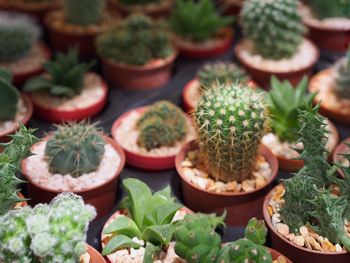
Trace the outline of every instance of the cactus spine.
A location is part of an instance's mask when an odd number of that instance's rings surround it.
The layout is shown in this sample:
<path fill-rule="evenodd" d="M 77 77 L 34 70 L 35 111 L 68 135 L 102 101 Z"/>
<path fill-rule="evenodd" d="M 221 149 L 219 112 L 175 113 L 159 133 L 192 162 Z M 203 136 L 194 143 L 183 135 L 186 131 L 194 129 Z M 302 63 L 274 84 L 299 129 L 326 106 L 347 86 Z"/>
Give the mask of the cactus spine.
<path fill-rule="evenodd" d="M 97 24 L 103 19 L 103 13 L 105 9 L 106 0 L 64 0 L 64 7 L 66 19 L 67 22 L 73 24 L 84 26 L 92 25 Z"/>
<path fill-rule="evenodd" d="M 45 150 L 45 155 L 48 161 L 49 169 L 51 173 L 58 173 L 64 175 L 69 174 L 74 177 L 78 177 L 85 173 L 93 172 L 97 170 L 105 151 L 104 146 L 105 144 L 98 130 L 95 125 L 91 125 L 85 122 L 79 123 L 69 123 L 57 126 L 57 130 L 53 133 L 52 137 L 48 140 Z"/>
<path fill-rule="evenodd" d="M 341 98 L 349 99 L 350 101 L 350 49 L 347 53 L 347 54 L 346 58 L 345 58 L 339 62 L 337 70 L 337 74 L 335 86 L 334 86 L 336 94 Z"/>
<path fill-rule="evenodd" d="M 0 121 L 5 121 L 14 120 L 17 112 L 19 99 L 20 96 L 18 91 L 17 90 L 10 82 L 12 78 L 11 74 L 7 71 L 3 69 L 0 68 Z"/>
<path fill-rule="evenodd" d="M 241 85 L 232 83 L 222 84 L 217 83 L 205 92 L 196 108 L 195 115 L 199 145 L 200 154 L 206 165 L 210 175 L 216 180 L 220 180 L 224 182 L 235 181 L 241 182 L 249 177 L 254 167 L 261 139 L 268 129 L 267 116 L 267 111 L 262 98 L 260 94 L 249 88 Z"/>

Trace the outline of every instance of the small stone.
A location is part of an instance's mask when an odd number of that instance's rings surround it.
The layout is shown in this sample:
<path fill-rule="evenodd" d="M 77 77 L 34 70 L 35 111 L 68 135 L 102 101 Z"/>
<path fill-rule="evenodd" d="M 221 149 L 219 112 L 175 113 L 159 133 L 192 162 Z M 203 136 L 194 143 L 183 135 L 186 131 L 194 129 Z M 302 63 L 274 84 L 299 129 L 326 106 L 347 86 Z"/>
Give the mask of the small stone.
<path fill-rule="evenodd" d="M 336 247 L 330 242 L 329 241 L 325 241 L 321 243 L 322 250 L 325 251 L 330 252 L 334 252 L 336 251 Z"/>
<path fill-rule="evenodd" d="M 196 179 L 195 178 L 197 186 L 202 189 L 206 189 L 208 186 L 208 180 L 204 178 L 199 177 L 195 177 Z"/>
<path fill-rule="evenodd" d="M 287 263 L 286 259 L 284 258 L 286 257 L 280 256 L 279 256 L 276 261 L 278 262 L 276 263 Z"/>
<path fill-rule="evenodd" d="M 336 252 L 339 252 L 343 251 L 342 247 L 338 244 L 335 245 Z"/>
<path fill-rule="evenodd" d="M 322 249 L 321 245 L 317 242 L 315 238 L 311 237 L 309 238 L 309 242 L 311 246 L 314 250 L 321 251 L 322 251 Z"/>
<path fill-rule="evenodd" d="M 299 246 L 303 247 L 305 243 L 304 237 L 300 236 L 296 236 L 293 241 L 293 243 L 294 243 Z"/>
<path fill-rule="evenodd" d="M 263 177 L 261 176 L 257 176 L 259 177 L 256 177 L 255 181 L 255 185 L 256 189 L 263 188 L 261 187 L 265 186 L 266 182 L 266 179 Z"/>
<path fill-rule="evenodd" d="M 225 192 L 226 190 L 226 186 L 223 182 L 217 181 L 219 182 L 215 182 L 214 185 L 209 188 L 208 187 L 208 191 L 211 191 L 219 193 L 221 192 Z"/>
<path fill-rule="evenodd" d="M 191 164 L 193 163 L 188 160 L 184 160 L 186 161 L 183 161 L 181 165 L 183 166 L 181 167 L 192 167 L 193 165 Z"/>
<path fill-rule="evenodd" d="M 230 191 L 235 192 L 237 187 L 237 183 L 236 181 L 232 181 L 232 182 L 227 183 L 227 188 L 226 186 L 227 191 Z"/>
<path fill-rule="evenodd" d="M 273 213 L 272 220 L 272 224 L 276 224 L 281 222 L 281 215 L 279 213 L 275 213 L 274 215 Z"/>
<path fill-rule="evenodd" d="M 285 235 L 289 234 L 289 226 L 285 224 L 281 223 L 280 223 L 276 224 L 276 226 L 277 230 L 280 234 Z"/>
<path fill-rule="evenodd" d="M 300 227 L 299 231 L 302 237 L 303 236 L 304 237 L 309 235 L 309 233 L 308 229 L 304 226 Z"/>
<path fill-rule="evenodd" d="M 252 180 L 244 180 L 242 183 L 242 188 L 244 192 L 249 192 L 255 190 L 254 183 L 254 181 Z"/>
<path fill-rule="evenodd" d="M 285 237 L 291 241 L 293 241 L 295 238 L 296 237 L 294 233 L 291 233 L 283 236 Z"/>
<path fill-rule="evenodd" d="M 189 168 L 185 168 L 187 167 L 183 168 L 183 175 L 189 178 L 190 179 L 192 179 L 194 175 L 193 169 Z"/>
<path fill-rule="evenodd" d="M 273 214 L 273 209 L 271 205 L 269 205 L 268 208 L 268 212 L 271 217 Z"/>

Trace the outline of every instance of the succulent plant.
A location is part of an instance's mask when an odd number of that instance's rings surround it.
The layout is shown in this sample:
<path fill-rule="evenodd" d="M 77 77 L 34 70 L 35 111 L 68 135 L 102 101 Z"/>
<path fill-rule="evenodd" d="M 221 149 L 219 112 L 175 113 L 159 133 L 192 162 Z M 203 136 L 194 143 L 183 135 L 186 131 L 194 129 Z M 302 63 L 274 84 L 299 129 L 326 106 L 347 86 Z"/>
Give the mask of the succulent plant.
<path fill-rule="evenodd" d="M 17 14 L 12 13 L 0 12 L 0 61 L 4 63 L 8 62 L 12 62 L 22 58 L 27 55 L 32 48 L 33 45 L 37 40 L 40 34 L 40 30 L 33 20 L 29 17 L 25 15 Z"/>
<path fill-rule="evenodd" d="M 176 203 L 171 195 L 170 186 L 153 194 L 147 185 L 136 179 L 131 178 L 123 180 L 123 185 L 127 193 L 127 195 L 121 204 L 121 209 L 126 209 L 129 216 L 120 216 L 113 220 L 111 224 L 104 229 L 103 234 L 110 234 L 111 237 L 102 252 L 103 255 L 107 255 L 124 248 L 140 248 L 140 244 L 131 239 L 135 237 L 146 242 L 144 263 L 148 263 L 153 262 L 153 258 L 155 254 L 168 245 L 172 238 L 175 226 L 172 223 L 175 213 L 183 206 Z"/>
<path fill-rule="evenodd" d="M 340 98 L 344 98 L 350 100 L 350 50 L 349 50 L 346 57 L 339 62 L 337 66 L 337 75 L 334 88 L 336 93 Z"/>
<path fill-rule="evenodd" d="M 135 15 L 130 16 L 125 20 L 118 24 L 118 26 L 114 29 L 101 35 L 97 40 L 97 52 L 101 57 L 113 60 L 117 62 L 133 65 L 145 65 L 153 59 L 161 59 L 169 57 L 174 52 L 170 33 L 165 28 L 161 22 L 155 21 L 148 17 L 143 15 Z"/>
<path fill-rule="evenodd" d="M 89 205 L 85 205 L 81 197 L 70 193 L 64 193 L 57 196 L 49 205 L 45 204 L 40 204 L 33 208 L 26 207 L 16 210 L 12 210 L 0 218 L 0 238 L 2 242 L 0 244 L 0 260 L 5 263 L 22 262 L 34 262 L 38 263 L 51 262 L 61 262 L 74 263 L 78 262 L 81 255 L 85 253 L 86 249 L 85 241 L 88 224 L 96 215 L 95 209 Z"/>
<path fill-rule="evenodd" d="M 65 18 L 67 22 L 73 24 L 83 26 L 87 26 L 96 24 L 100 23 L 103 18 L 103 13 L 105 9 L 106 4 L 106 0 L 73 0 L 75 1 L 67 0 L 63 0 L 63 6 L 65 14 Z"/>
<path fill-rule="evenodd" d="M 254 45 L 255 51 L 263 57 L 269 59 L 278 60 L 292 57 L 297 51 L 303 39 L 303 34 L 305 30 L 301 20 L 301 16 L 297 12 L 298 0 L 278 0 L 270 1 L 248 0 L 243 3 L 243 8 L 241 12 L 242 24 L 243 33 L 244 37 L 252 41 Z"/>
<path fill-rule="evenodd" d="M 27 129 L 25 126 L 21 125 L 19 131 L 15 134 L 11 136 L 13 140 L 1 146 L 5 148 L 0 154 L 0 186 L 1 184 L 0 193 L 0 215 L 4 214 L 12 208 L 18 202 L 23 201 L 18 195 L 19 191 L 17 188 L 22 181 L 15 175 L 19 171 L 20 161 L 30 155 L 30 146 L 39 140 L 32 133 L 36 130 Z"/>
<path fill-rule="evenodd" d="M 350 18 L 350 1 L 348 0 L 334 0 L 330 1 L 326 0 L 309 0 L 307 4 L 309 5 L 312 11 L 317 18 L 322 19 L 330 18 L 335 17 L 341 17 Z"/>
<path fill-rule="evenodd" d="M 74 177 L 78 177 L 85 173 L 93 172 L 97 170 L 104 154 L 105 148 L 104 149 L 105 143 L 99 131 L 94 124 L 90 124 L 84 121 L 77 124 L 73 122 L 60 125 L 57 125 L 57 130 L 52 135 L 47 142 L 45 150 L 45 154 L 48 163 L 49 169 L 51 173 L 58 173 L 62 175 L 69 174 Z"/>
<path fill-rule="evenodd" d="M 69 98 L 80 94 L 84 87 L 84 81 L 85 73 L 92 67 L 94 62 L 90 63 L 79 63 L 78 53 L 76 49 L 70 49 L 67 54 L 57 53 L 55 60 L 45 63 L 43 67 L 46 71 L 47 75 L 43 76 L 35 77 L 29 80 L 24 86 L 24 90 L 28 92 L 45 91 L 49 92 L 51 95 L 56 96 L 65 97 Z"/>
<path fill-rule="evenodd" d="M 137 142 L 139 146 L 143 147 L 149 150 L 163 146 L 173 146 L 177 142 L 181 140 L 186 136 L 188 124 L 185 116 L 181 109 L 176 106 L 170 102 L 166 101 L 159 101 L 148 108 L 141 116 L 136 125 L 136 127 L 139 131 L 139 134 Z"/>
<path fill-rule="evenodd" d="M 205 64 L 199 71 L 197 74 L 200 82 L 202 91 L 205 91 L 212 83 L 217 82 L 221 84 L 225 84 L 226 82 L 230 82 L 234 83 L 238 81 L 241 82 L 247 82 L 248 78 L 247 74 L 244 69 L 231 62 L 227 62 L 217 61 L 219 62 Z"/>
<path fill-rule="evenodd" d="M 12 74 L 8 71 L 4 69 L 0 68 L 0 121 L 3 121 L 14 120 L 17 113 L 19 98 L 20 96 L 18 91 L 11 83 L 12 78 Z"/>
<path fill-rule="evenodd" d="M 195 120 L 197 128 L 200 155 L 205 163 L 210 175 L 216 180 L 219 180 L 224 182 L 235 181 L 241 182 L 250 176 L 255 164 L 259 149 L 261 139 L 268 129 L 267 115 L 267 110 L 262 97 L 259 93 L 241 84 L 231 83 L 222 84 L 216 83 L 204 93 L 195 110 Z"/>
<path fill-rule="evenodd" d="M 298 110 L 304 109 L 311 104 L 316 94 L 311 94 L 307 93 L 308 82 L 308 78 L 304 77 L 295 88 L 291 85 L 289 81 L 279 81 L 274 75 L 271 79 L 271 90 L 267 93 L 268 109 L 271 115 L 271 128 L 281 141 L 295 142 L 298 136 L 297 133 L 301 127 L 298 118 Z"/>
<path fill-rule="evenodd" d="M 175 6 L 170 14 L 169 23 L 173 31 L 180 36 L 184 38 L 189 39 L 195 42 L 201 42 L 209 39 L 213 37 L 224 27 L 229 26 L 234 22 L 232 17 L 222 16 L 215 10 L 215 6 L 212 0 L 201 0 L 197 2 L 192 0 L 177 0 Z"/>

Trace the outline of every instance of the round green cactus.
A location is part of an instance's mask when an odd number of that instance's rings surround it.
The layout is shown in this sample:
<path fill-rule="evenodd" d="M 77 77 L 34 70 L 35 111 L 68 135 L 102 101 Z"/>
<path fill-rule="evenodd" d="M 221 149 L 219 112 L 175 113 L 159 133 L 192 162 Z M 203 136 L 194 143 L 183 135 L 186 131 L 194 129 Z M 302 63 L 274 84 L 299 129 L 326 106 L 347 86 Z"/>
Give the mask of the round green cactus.
<path fill-rule="evenodd" d="M 14 120 L 17 113 L 19 98 L 20 96 L 18 91 L 10 82 L 12 78 L 12 75 L 7 71 L 0 68 L 0 121 L 3 121 Z"/>
<path fill-rule="evenodd" d="M 262 245 L 265 244 L 266 240 L 267 232 L 267 228 L 265 222 L 262 220 L 258 220 L 255 218 L 251 218 L 248 223 L 245 229 L 245 237 L 250 240 L 256 244 Z"/>
<path fill-rule="evenodd" d="M 235 181 L 240 182 L 250 177 L 254 167 L 258 153 L 261 140 L 268 129 L 268 116 L 265 104 L 261 95 L 255 91 L 241 84 L 228 83 L 222 84 L 216 83 L 204 93 L 195 111 L 195 120 L 196 122 L 200 154 L 205 163 L 210 175 L 216 180 L 220 180 L 224 182 Z"/>
<path fill-rule="evenodd" d="M 335 81 L 334 89 L 337 95 L 341 98 L 350 99 L 350 51 L 348 51 L 347 56 L 347 57 L 342 60 L 338 63 L 337 74 L 336 83 Z"/>
<path fill-rule="evenodd" d="M 97 24 L 102 20 L 104 9 L 105 11 L 106 0 L 64 0 L 63 5 L 65 13 L 65 18 L 68 23 L 84 26 L 92 25 Z"/>
<path fill-rule="evenodd" d="M 78 177 L 85 173 L 93 172 L 97 170 L 105 151 L 104 146 L 105 144 L 97 128 L 93 125 L 87 124 L 85 121 L 80 123 L 69 123 L 57 126 L 57 130 L 53 134 L 46 144 L 45 155 L 48 161 L 49 169 L 51 173 L 58 173 L 64 175 L 69 174 L 74 177 Z"/>
<path fill-rule="evenodd" d="M 297 51 L 303 39 L 303 34 L 305 30 L 301 20 L 301 16 L 297 12 L 298 0 L 276 0 L 272 1 L 250 0 L 244 1 L 244 4 L 241 13 L 243 34 L 245 37 L 253 42 L 256 52 L 265 58 L 270 59 L 278 60 L 292 57 Z"/>

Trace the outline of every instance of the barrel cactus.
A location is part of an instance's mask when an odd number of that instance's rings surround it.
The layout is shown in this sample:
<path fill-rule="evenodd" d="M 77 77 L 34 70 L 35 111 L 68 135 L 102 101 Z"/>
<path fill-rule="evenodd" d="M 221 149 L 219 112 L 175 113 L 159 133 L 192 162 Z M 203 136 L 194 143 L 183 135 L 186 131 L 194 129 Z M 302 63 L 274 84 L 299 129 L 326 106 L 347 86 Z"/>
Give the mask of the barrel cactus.
<path fill-rule="evenodd" d="M 343 59 L 338 63 L 337 72 L 336 82 L 334 86 L 335 91 L 337 95 L 341 98 L 349 99 L 350 101 L 350 49 L 347 54 L 347 57 Z"/>
<path fill-rule="evenodd" d="M 245 1 L 241 12 L 243 35 L 248 39 L 252 41 L 254 45 L 255 51 L 263 57 L 269 59 L 278 60 L 292 57 L 297 51 L 303 39 L 303 34 L 305 30 L 301 20 L 302 20 L 297 10 L 298 4 L 298 0 L 276 0 L 272 1 L 250 0 Z"/>
<path fill-rule="evenodd" d="M 52 135 L 47 142 L 45 150 L 45 155 L 47 159 L 50 172 L 53 173 L 58 173 L 64 175 L 69 174 L 74 177 L 78 177 L 85 173 L 93 172 L 97 170 L 104 154 L 105 148 L 104 149 L 105 143 L 100 133 L 94 124 L 89 124 L 85 122 L 81 122 L 79 123 L 67 123 L 62 125 L 58 125 L 56 130 Z"/>
<path fill-rule="evenodd" d="M 73 24 L 77 25 L 86 26 L 97 24 L 103 19 L 103 13 L 105 9 L 106 0 L 64 0 L 63 5 L 65 13 L 65 18 L 67 22 Z"/>
<path fill-rule="evenodd" d="M 139 130 L 139 134 L 137 142 L 139 146 L 143 147 L 149 150 L 163 146 L 173 146 L 177 142 L 182 140 L 186 136 L 188 124 L 185 116 L 183 112 L 178 107 L 171 103 L 167 101 L 159 101 L 153 105 L 142 114 L 135 127 Z"/>
<path fill-rule="evenodd" d="M 250 177 L 257 157 L 261 140 L 263 136 L 268 130 L 268 114 L 262 96 L 255 91 L 241 84 L 233 83 L 220 84 L 216 83 L 204 93 L 195 111 L 195 122 L 196 122 L 200 154 L 205 163 L 210 175 L 216 180 L 225 182 L 234 181 L 240 182 Z"/>
<path fill-rule="evenodd" d="M 309 0 L 308 3 L 313 13 L 317 18 L 322 19 L 330 18 L 335 17 L 339 17 L 350 18 L 350 0 L 331 0 L 333 1 L 325 0 Z"/>
<path fill-rule="evenodd" d="M 15 87 L 10 83 L 11 78 L 12 80 L 11 74 L 7 71 L 3 69 L 0 68 L 0 121 L 3 121 L 14 120 L 17 113 L 19 98 L 20 97 L 19 93 Z"/>

